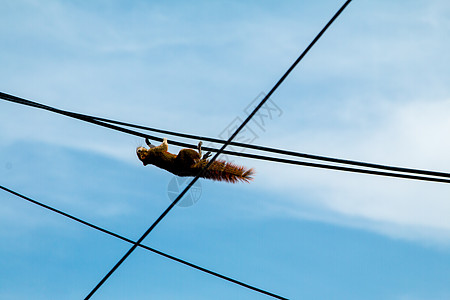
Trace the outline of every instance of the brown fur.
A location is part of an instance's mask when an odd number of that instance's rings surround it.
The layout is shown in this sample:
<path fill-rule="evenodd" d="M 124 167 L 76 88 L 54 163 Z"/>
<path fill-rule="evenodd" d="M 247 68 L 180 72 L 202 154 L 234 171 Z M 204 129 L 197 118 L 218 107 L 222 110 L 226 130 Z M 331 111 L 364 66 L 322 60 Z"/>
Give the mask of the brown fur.
<path fill-rule="evenodd" d="M 136 150 L 137 155 L 144 165 L 152 164 L 158 167 L 166 170 L 178 176 L 196 176 L 209 162 L 209 160 L 201 157 L 201 142 L 199 145 L 198 151 L 191 149 L 181 149 L 177 155 L 168 152 L 168 146 L 167 139 L 164 139 L 163 143 L 159 146 L 147 149 L 144 147 L 138 147 Z M 201 176 L 201 177 L 209 179 L 234 183 L 239 181 L 248 182 L 253 179 L 254 170 L 239 166 L 220 160 L 215 160 L 208 168 Z"/>

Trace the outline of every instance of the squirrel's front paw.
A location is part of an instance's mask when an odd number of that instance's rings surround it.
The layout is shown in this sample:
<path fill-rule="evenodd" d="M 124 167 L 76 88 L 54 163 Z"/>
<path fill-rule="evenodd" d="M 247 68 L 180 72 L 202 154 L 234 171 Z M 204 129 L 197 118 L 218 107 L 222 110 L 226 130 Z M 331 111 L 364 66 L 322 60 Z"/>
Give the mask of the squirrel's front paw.
<path fill-rule="evenodd" d="M 148 138 L 145 138 L 145 142 L 149 148 L 150 149 L 155 147 L 155 145 L 152 145 Z"/>

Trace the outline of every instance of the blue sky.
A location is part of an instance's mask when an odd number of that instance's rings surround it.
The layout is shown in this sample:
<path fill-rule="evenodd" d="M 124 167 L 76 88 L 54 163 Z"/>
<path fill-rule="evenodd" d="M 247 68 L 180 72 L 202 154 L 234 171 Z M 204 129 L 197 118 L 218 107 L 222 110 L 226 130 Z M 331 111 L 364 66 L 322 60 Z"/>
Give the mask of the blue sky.
<path fill-rule="evenodd" d="M 20 0 L 3 2 L 0 14 L 0 75 L 2 91 L 65 109 L 171 130 L 217 137 L 237 118 L 245 118 L 245 108 L 262 92 L 267 92 L 344 1 L 294 1 L 200 2 L 94 1 L 85 2 Z M 235 158 L 236 163 L 257 169 L 253 183 L 234 185 L 201 180 L 202 196 L 194 206 L 175 208 L 145 240 L 145 244 L 213 270 L 292 299 L 449 299 L 450 257 L 450 202 L 447 185 L 334 172 Z M 261 127 L 251 124 L 258 144 L 323 155 L 409 167 L 450 171 L 448 132 L 450 128 L 449 48 L 450 8 L 448 1 L 354 1 L 271 98 L 281 111 Z M 135 156 L 135 147 L 144 143 L 141 139 L 34 109 L 4 102 L 0 104 L 0 184 L 132 239 L 137 239 L 170 203 L 167 189 L 173 175 L 150 166 L 143 167 Z M 80 299 L 86 295 L 130 246 L 124 243 L 2 192 L 0 196 L 0 299 Z M 94 299 L 263 299 L 261 295 L 138 249 L 96 294 Z M 179 149 L 169 145 L 175 154 Z"/>

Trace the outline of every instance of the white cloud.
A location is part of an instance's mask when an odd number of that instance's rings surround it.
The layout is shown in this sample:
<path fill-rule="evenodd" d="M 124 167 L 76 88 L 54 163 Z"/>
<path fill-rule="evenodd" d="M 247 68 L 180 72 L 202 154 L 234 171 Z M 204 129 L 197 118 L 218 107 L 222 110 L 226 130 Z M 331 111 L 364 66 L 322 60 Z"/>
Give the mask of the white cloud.
<path fill-rule="evenodd" d="M 267 90 L 324 23 L 331 12 L 325 12 L 323 21 L 310 18 L 311 11 L 300 11 L 302 17 L 257 9 L 249 5 L 242 15 L 229 11 L 217 18 L 207 13 L 168 9 L 142 4 L 128 10 L 119 19 L 106 9 L 102 14 L 67 4 L 26 1 L 11 8 L 3 24 L 12 22 L 17 14 L 24 19 L 14 27 L 2 26 L 1 35 L 13 37 L 1 53 L 5 64 L 0 76 L 6 91 L 62 108 L 173 130 L 215 136 L 262 90 Z M 449 132 L 449 102 L 450 94 L 447 86 L 449 64 L 447 33 L 450 25 L 446 15 L 449 9 L 448 1 L 416 2 L 406 11 L 402 5 L 387 1 L 377 2 L 354 2 L 274 96 L 285 112 L 282 119 L 270 124 L 270 129 L 257 143 L 313 153 L 411 167 L 449 171 L 450 161 L 447 156 L 450 143 L 445 135 Z M 446 194 L 446 185 L 377 178 L 365 175 L 352 175 L 247 161 L 257 169 L 256 187 L 276 191 L 285 196 L 275 203 L 274 211 L 286 209 L 293 215 L 364 227 L 407 237 L 446 236 L 450 226 L 445 217 L 450 208 Z M 1 103 L 2 122 L 7 125 L 0 128 L 3 145 L 32 139 L 50 144 L 91 151 L 135 163 L 134 149 L 141 140 L 59 117 Z"/>
<path fill-rule="evenodd" d="M 278 190 L 282 196 L 275 206 L 280 205 L 276 210 L 282 210 L 286 213 L 305 218 L 309 218 L 366 228 L 391 235 L 415 239 L 445 242 L 450 234 L 450 222 L 447 217 L 450 210 L 450 201 L 447 184 L 423 182 L 391 178 L 382 178 L 375 176 L 343 173 L 335 171 L 317 170 L 305 167 L 297 167 L 258 163 L 256 167 L 258 171 L 256 183 L 260 189 Z M 289 140 L 298 140 L 294 145 L 280 141 L 277 145 L 289 145 L 291 149 L 312 148 L 322 148 L 322 154 L 332 156 L 336 153 L 345 153 L 347 158 L 359 158 L 364 161 L 406 167 L 435 170 L 446 172 L 450 171 L 450 160 L 448 156 L 450 143 L 446 137 L 450 129 L 450 122 L 447 116 L 450 111 L 450 100 L 429 102 L 415 102 L 386 106 L 379 117 L 385 122 L 380 126 L 371 129 L 370 133 L 357 140 L 358 128 L 351 132 L 340 132 L 340 129 L 328 129 L 328 133 L 318 132 L 320 136 L 339 136 L 329 141 L 304 139 L 302 134 L 291 134 Z M 309 130 L 306 135 L 314 135 Z"/>

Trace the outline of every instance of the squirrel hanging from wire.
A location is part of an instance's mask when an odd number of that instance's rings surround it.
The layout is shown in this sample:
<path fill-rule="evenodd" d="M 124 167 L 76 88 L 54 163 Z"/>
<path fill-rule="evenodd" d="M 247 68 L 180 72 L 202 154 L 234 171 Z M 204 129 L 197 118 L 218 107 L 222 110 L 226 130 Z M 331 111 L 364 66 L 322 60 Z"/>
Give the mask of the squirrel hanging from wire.
<path fill-rule="evenodd" d="M 177 155 L 168 152 L 168 143 L 165 137 L 161 145 L 157 146 L 152 145 L 146 137 L 145 141 L 149 148 L 139 147 L 136 150 L 137 155 L 144 165 L 152 164 L 158 167 L 166 170 L 178 176 L 196 176 L 209 162 L 211 151 L 202 156 L 201 146 L 202 142 L 200 141 L 196 150 L 192 149 L 181 149 Z M 254 170 L 239 166 L 233 164 L 222 160 L 215 160 L 201 176 L 203 178 L 234 183 L 239 181 L 248 182 L 253 179 Z"/>

